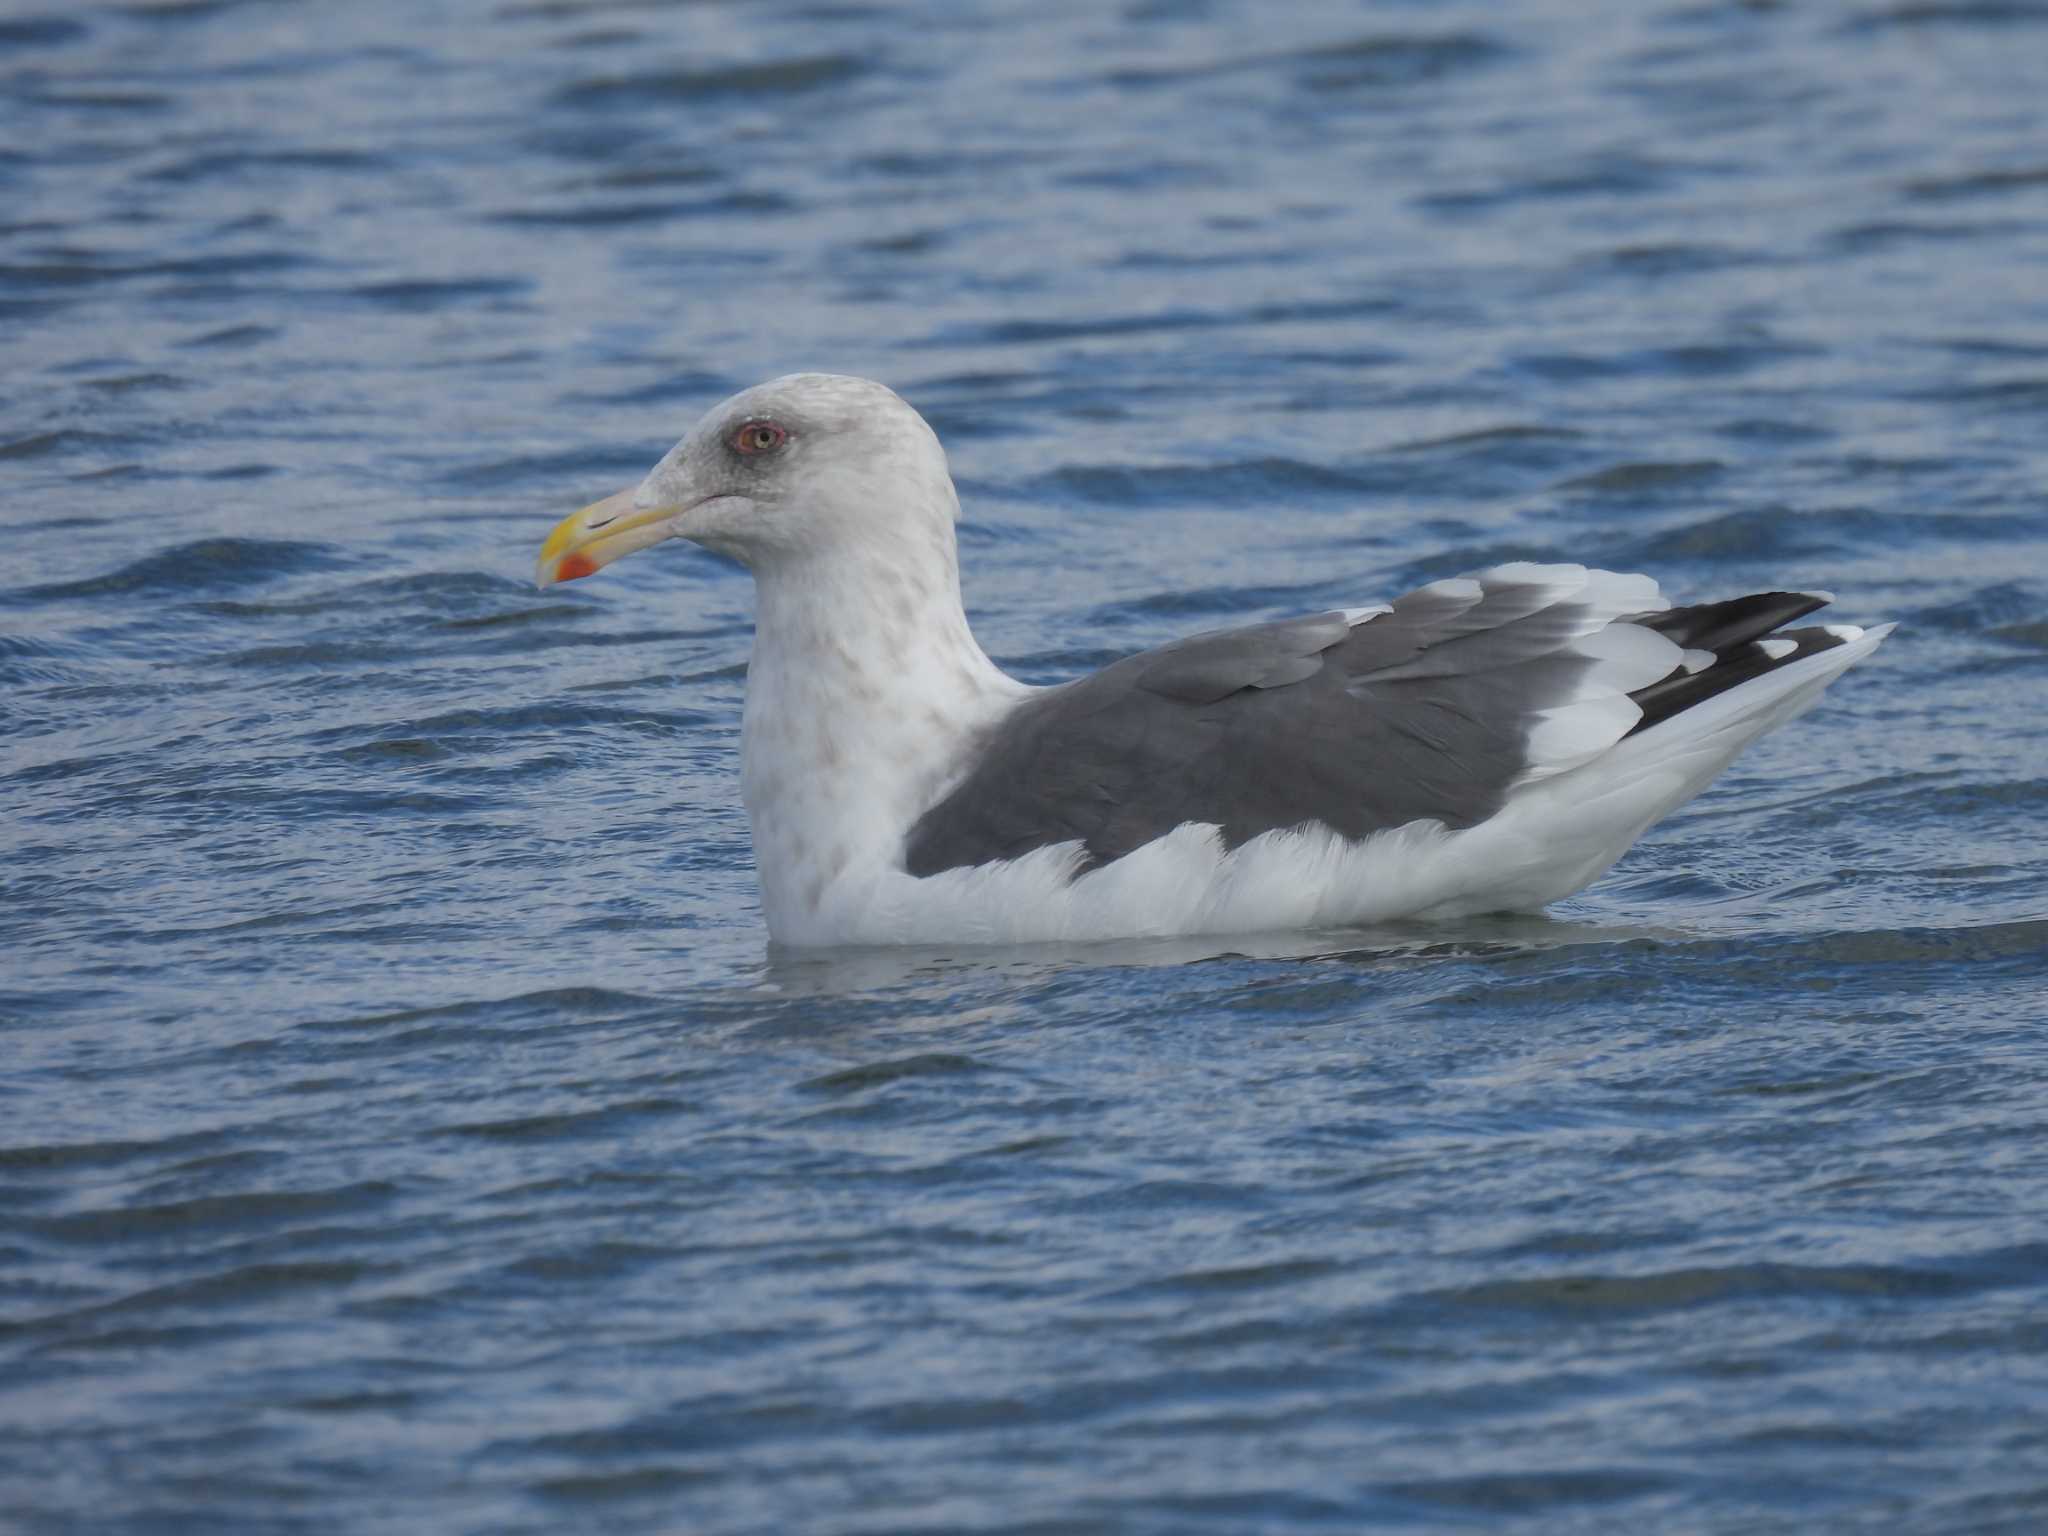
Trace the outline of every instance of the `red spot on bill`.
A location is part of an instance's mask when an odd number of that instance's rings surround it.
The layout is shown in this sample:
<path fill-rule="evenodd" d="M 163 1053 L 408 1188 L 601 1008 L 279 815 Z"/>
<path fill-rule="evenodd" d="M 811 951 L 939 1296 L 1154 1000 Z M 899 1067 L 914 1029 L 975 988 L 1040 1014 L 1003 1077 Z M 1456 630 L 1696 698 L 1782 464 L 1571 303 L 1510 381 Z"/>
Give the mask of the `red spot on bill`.
<path fill-rule="evenodd" d="M 557 581 L 565 582 L 593 574 L 600 567 L 588 556 L 581 553 L 572 553 L 563 558 L 558 564 L 555 575 Z"/>

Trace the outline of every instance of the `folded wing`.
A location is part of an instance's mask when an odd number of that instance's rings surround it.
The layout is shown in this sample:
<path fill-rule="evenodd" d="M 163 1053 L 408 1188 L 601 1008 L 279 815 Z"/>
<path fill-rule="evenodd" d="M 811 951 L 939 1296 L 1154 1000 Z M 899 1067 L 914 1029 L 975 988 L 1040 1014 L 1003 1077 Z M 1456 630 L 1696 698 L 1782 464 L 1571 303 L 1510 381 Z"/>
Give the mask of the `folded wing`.
<path fill-rule="evenodd" d="M 956 784 L 910 831 L 904 863 L 915 876 L 1018 857 L 1048 844 L 1080 843 L 1085 867 L 1111 862 L 1188 822 L 1215 825 L 1232 848 L 1268 831 L 1320 823 L 1351 839 L 1426 819 L 1456 830 L 1488 820 L 1520 786 L 1575 769 L 1724 690 L 1861 633 L 1845 626 L 1779 630 L 1828 601 L 1823 594 L 1773 593 L 1671 609 L 1648 577 L 1525 562 L 1424 586 L 1386 605 L 1204 634 L 1126 658 L 1089 677 L 1030 697 L 977 743 Z"/>

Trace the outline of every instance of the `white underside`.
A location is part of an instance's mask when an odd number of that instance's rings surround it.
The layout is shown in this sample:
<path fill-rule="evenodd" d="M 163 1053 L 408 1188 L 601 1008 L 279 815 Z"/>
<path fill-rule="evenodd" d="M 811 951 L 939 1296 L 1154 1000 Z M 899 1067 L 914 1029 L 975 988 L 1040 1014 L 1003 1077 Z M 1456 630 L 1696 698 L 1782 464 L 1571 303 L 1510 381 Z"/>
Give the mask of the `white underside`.
<path fill-rule="evenodd" d="M 814 907 L 776 924 L 777 939 L 802 946 L 930 943 L 999 944 L 1262 932 L 1533 909 L 1579 890 L 1603 873 L 1650 825 L 1697 794 L 1750 742 L 1809 707 L 1832 680 L 1874 650 L 1891 628 L 1887 625 L 1753 679 L 1612 745 L 1586 761 L 1530 779 L 1486 822 L 1457 832 L 1425 820 L 1354 842 L 1318 825 L 1268 833 L 1228 851 L 1214 826 L 1188 824 L 1109 864 L 1074 878 L 1082 854 L 1078 843 L 1047 847 L 1015 860 L 919 878 L 878 862 L 856 860 L 830 881 Z"/>

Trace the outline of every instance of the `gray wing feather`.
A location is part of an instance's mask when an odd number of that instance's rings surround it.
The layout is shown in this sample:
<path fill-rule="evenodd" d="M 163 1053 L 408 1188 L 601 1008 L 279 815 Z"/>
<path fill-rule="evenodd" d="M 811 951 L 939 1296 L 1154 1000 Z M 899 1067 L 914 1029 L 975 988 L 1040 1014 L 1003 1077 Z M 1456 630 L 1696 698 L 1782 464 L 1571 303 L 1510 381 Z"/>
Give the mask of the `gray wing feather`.
<path fill-rule="evenodd" d="M 1492 816 L 1529 765 L 1528 732 L 1540 712 L 1574 701 L 1595 661 L 1567 646 L 1618 616 L 1590 597 L 1576 568 L 1509 567 L 1483 577 L 1433 583 L 1357 624 L 1336 613 L 1205 634 L 1124 659 L 1089 677 L 1028 699 L 979 742 L 969 771 L 911 830 L 905 864 L 914 875 L 1014 857 L 1051 843 L 1080 841 L 1090 863 L 1107 863 L 1187 822 L 1215 824 L 1231 847 L 1272 830 L 1319 822 L 1353 839 L 1427 817 L 1459 829 Z M 1655 588 L 1645 583 L 1629 592 L 1639 609 Z"/>
<path fill-rule="evenodd" d="M 1341 613 L 1330 613 L 1192 637 L 1128 659 L 1117 666 L 1142 663 L 1133 669 L 1132 685 L 1160 697 L 1191 705 L 1208 705 L 1246 688 L 1267 689 L 1287 686 L 1312 676 L 1322 667 L 1321 653 L 1343 640 L 1350 627 Z"/>

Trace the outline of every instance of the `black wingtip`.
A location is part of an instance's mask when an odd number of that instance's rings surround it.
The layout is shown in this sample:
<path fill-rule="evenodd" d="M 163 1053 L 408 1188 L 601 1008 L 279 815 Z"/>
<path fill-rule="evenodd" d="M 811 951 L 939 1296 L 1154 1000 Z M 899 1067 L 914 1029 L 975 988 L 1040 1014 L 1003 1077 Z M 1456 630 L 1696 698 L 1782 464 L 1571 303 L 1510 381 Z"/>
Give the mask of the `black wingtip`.
<path fill-rule="evenodd" d="M 1654 630 L 1687 649 L 1707 651 L 1721 657 L 1743 644 L 1768 634 L 1829 604 L 1833 595 L 1824 593 L 1777 591 L 1670 609 L 1633 618 L 1631 622 Z"/>
<path fill-rule="evenodd" d="M 1629 622 L 1655 630 L 1690 651 L 1713 653 L 1714 663 L 1690 672 L 1681 666 L 1660 681 L 1629 695 L 1644 713 L 1629 734 L 1649 728 L 1731 688 L 1810 655 L 1845 644 L 1861 632 L 1841 626 L 1782 627 L 1833 602 L 1833 594 L 1824 592 L 1772 592 L 1642 616 Z"/>

